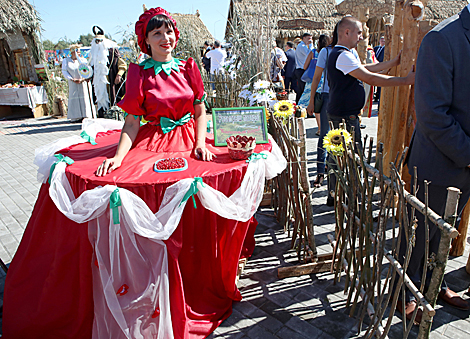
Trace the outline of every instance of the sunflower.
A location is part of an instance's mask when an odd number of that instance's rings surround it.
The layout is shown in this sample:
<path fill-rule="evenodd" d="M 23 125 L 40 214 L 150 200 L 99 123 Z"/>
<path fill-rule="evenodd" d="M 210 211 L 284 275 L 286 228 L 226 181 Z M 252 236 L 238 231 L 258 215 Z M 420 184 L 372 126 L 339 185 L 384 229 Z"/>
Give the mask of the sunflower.
<path fill-rule="evenodd" d="M 350 133 L 343 129 L 334 129 L 329 131 L 323 140 L 323 146 L 326 150 L 334 155 L 341 156 L 344 150 L 342 142 L 342 136 L 344 137 L 346 145 L 350 143 L 352 139 Z"/>
<path fill-rule="evenodd" d="M 293 104 L 291 102 L 284 100 L 277 102 L 274 106 L 274 115 L 278 117 L 287 118 L 295 112 L 295 108 Z"/>

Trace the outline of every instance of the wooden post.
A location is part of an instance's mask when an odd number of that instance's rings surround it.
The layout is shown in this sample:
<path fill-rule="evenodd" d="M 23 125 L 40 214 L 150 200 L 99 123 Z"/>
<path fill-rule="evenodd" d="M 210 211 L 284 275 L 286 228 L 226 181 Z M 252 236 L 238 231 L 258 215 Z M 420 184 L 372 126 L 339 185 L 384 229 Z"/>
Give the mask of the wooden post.
<path fill-rule="evenodd" d="M 367 50 L 369 39 L 369 29 L 367 25 L 367 22 L 369 18 L 369 8 L 367 7 L 360 7 L 359 6 L 358 11 L 357 19 L 361 21 L 362 23 L 362 30 L 363 40 L 362 40 L 358 43 L 357 50 L 359 56 L 362 64 L 366 63 L 367 54 Z"/>
<path fill-rule="evenodd" d="M 390 128 L 393 117 L 395 100 L 394 101 L 395 93 L 395 87 L 383 87 L 381 91 L 381 96 L 379 114 L 378 130 L 380 134 L 378 132 L 378 143 L 383 143 L 386 155 L 388 155 L 388 151 L 390 146 Z M 390 49 L 386 48 L 385 52 L 385 56 L 389 55 L 389 59 L 393 59 L 397 55 L 401 48 L 401 35 L 403 24 L 403 9 L 404 1 L 397 0 L 395 5 L 394 20 L 392 30 L 386 31 L 386 44 L 390 43 Z M 388 159 L 387 157 L 384 162 L 384 174 L 388 176 L 390 175 L 390 167 Z M 390 70 L 389 75 L 394 76 L 396 75 L 401 65 L 394 67 Z"/>
<path fill-rule="evenodd" d="M 4 44 L 3 40 L 0 40 L 0 52 L 2 59 L 3 64 L 5 65 L 6 75 L 7 73 L 7 78 L 11 78 L 11 74 L 9 66 L 9 63 L 5 55 Z"/>
<path fill-rule="evenodd" d="M 451 237 L 449 232 L 443 231 L 440 230 L 441 234 L 438 251 L 436 258 L 436 267 L 433 269 L 430 284 L 425 297 L 434 309 L 444 276 L 451 242 Z M 456 188 L 450 187 L 448 191 L 447 199 L 444 217 L 445 221 L 454 227 L 460 191 L 460 190 Z M 429 338 L 432 322 L 432 316 L 426 312 L 424 312 L 422 318 L 419 329 L 418 339 L 422 339 Z"/>
<path fill-rule="evenodd" d="M 455 256 L 461 256 L 464 254 L 467 236 L 467 232 L 470 216 L 470 198 L 467 202 L 462 214 L 458 229 L 459 233 L 460 233 L 458 237 L 453 240 L 450 255 Z M 467 262 L 467 268 L 469 266 Z"/>
<path fill-rule="evenodd" d="M 380 112 L 391 112 L 390 106 L 391 102 L 390 98 L 393 93 L 393 88 L 382 87 L 381 94 L 378 121 L 378 125 L 377 136 L 378 142 L 380 142 L 385 139 L 387 134 L 388 122 L 391 118 L 389 113 L 380 114 Z M 391 52 L 391 48 L 392 34 L 393 28 L 392 24 L 385 24 L 385 32 L 384 36 L 385 38 L 384 57 L 384 61 L 390 60 Z"/>
<path fill-rule="evenodd" d="M 389 130 L 390 132 L 390 143 L 388 148 L 385 148 L 384 155 L 384 165 L 393 162 L 398 153 L 404 152 L 405 142 L 410 105 L 409 107 L 410 92 L 410 86 L 400 86 L 395 89 L 393 116 Z M 418 46 L 417 42 L 419 25 L 418 19 L 424 9 L 420 1 L 414 1 L 406 4 L 403 15 L 403 36 L 404 34 L 403 44 L 404 48 L 401 57 L 401 64 L 400 71 L 397 75 L 402 77 L 406 77 L 415 63 Z M 387 174 L 387 169 L 384 169 L 384 173 Z M 398 168 L 400 175 L 401 173 L 401 168 Z"/>
<path fill-rule="evenodd" d="M 314 232 L 313 214 L 310 191 L 310 184 L 308 178 L 307 160 L 306 151 L 306 137 L 305 118 L 297 118 L 299 138 L 300 140 L 300 176 L 302 189 L 304 193 L 304 196 L 306 208 L 306 212 L 305 216 L 308 235 L 308 243 L 313 252 L 313 257 L 316 258 L 317 254 Z"/>

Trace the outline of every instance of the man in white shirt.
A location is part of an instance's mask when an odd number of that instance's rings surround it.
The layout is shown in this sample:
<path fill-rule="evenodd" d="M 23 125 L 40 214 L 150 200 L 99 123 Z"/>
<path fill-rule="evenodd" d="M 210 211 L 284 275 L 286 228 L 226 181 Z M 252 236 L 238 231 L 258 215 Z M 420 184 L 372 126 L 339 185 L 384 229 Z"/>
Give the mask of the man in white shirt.
<path fill-rule="evenodd" d="M 276 55 L 280 61 L 284 64 L 287 62 L 287 57 L 283 50 L 280 48 L 276 46 L 274 46 L 274 50 Z"/>
<path fill-rule="evenodd" d="M 225 50 L 222 49 L 220 41 L 215 40 L 214 45 L 214 49 L 206 53 L 206 57 L 211 60 L 210 65 L 211 63 L 210 73 L 213 74 L 218 74 L 223 73 L 223 68 L 225 61 L 227 55 L 226 54 Z"/>
<path fill-rule="evenodd" d="M 271 54 L 270 77 L 272 82 L 281 82 L 284 87 L 284 82 L 282 77 L 281 76 L 281 71 L 284 67 L 287 61 L 287 58 L 285 53 L 278 47 L 277 46 L 275 41 L 273 44 L 273 49 L 271 53 Z"/>
<path fill-rule="evenodd" d="M 350 16 L 342 19 L 338 25 L 338 42 L 333 49 L 329 57 L 328 70 L 328 78 L 330 89 L 330 98 L 328 106 L 328 113 L 332 121 L 340 121 L 343 119 L 356 120 L 365 102 L 365 94 L 362 82 L 377 86 L 391 86 L 410 85 L 414 83 L 414 78 L 415 74 L 413 69 L 406 77 L 392 77 L 387 75 L 375 73 L 388 69 L 399 64 L 401 53 L 392 60 L 380 63 L 362 65 L 354 49 L 362 38 L 362 23 L 355 18 Z M 355 131 L 359 131 L 358 127 Z"/>
<path fill-rule="evenodd" d="M 296 68 L 294 74 L 295 80 L 297 85 L 296 96 L 296 102 L 298 103 L 303 92 L 305 87 L 305 82 L 301 81 L 302 76 L 305 71 L 304 69 L 304 65 L 308 55 L 313 48 L 313 41 L 311 33 L 304 33 L 302 37 L 302 42 L 299 43 L 295 52 L 296 64 Z"/>
<path fill-rule="evenodd" d="M 214 49 L 206 53 L 204 56 L 210 60 L 210 80 L 215 82 L 215 75 L 223 74 L 224 70 L 223 69 L 226 57 L 226 52 L 221 47 L 220 41 L 216 40 L 214 43 Z M 212 81 L 211 86 L 212 90 L 215 90 L 215 85 Z"/>
<path fill-rule="evenodd" d="M 338 128 L 340 123 L 345 120 L 347 129 L 350 130 L 354 127 L 354 139 L 358 143 L 358 147 L 362 147 L 359 119 L 359 115 L 364 105 L 365 99 L 365 93 L 363 85 L 363 81 L 375 86 L 391 86 L 410 85 L 414 83 L 415 74 L 413 69 L 406 77 L 393 77 L 386 75 L 373 73 L 388 69 L 400 63 L 401 52 L 395 59 L 388 61 L 374 64 L 362 65 L 357 54 L 354 50 L 357 46 L 358 42 L 362 40 L 362 23 L 354 17 L 349 16 L 343 18 L 338 24 L 337 28 L 338 32 L 338 41 L 332 50 L 329 56 L 327 69 L 329 89 L 329 98 L 327 111 L 329 120 L 333 123 L 334 127 Z M 330 193 L 334 191 L 336 184 L 334 175 L 328 178 L 328 185 Z M 329 194 L 327 200 L 327 205 L 331 207 L 334 202 L 333 197 Z M 334 163 L 331 158 L 329 163 Z"/>

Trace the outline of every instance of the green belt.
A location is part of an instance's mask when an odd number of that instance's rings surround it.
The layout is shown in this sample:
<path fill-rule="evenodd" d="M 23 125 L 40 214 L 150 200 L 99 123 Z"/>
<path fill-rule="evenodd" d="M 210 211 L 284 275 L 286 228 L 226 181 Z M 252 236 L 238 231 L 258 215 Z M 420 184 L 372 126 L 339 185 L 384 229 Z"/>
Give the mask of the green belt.
<path fill-rule="evenodd" d="M 168 133 L 172 130 L 178 126 L 182 126 L 191 120 L 191 113 L 188 113 L 180 119 L 176 121 L 173 120 L 165 117 L 161 117 L 160 120 L 160 125 L 164 134 Z"/>

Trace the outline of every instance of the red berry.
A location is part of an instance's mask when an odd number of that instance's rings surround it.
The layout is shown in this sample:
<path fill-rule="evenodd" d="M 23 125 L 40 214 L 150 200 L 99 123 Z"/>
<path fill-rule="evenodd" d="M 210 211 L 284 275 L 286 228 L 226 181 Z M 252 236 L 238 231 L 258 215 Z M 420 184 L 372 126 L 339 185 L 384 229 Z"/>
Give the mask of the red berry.
<path fill-rule="evenodd" d="M 185 165 L 184 159 L 180 158 L 167 158 L 162 160 L 157 163 L 157 169 L 160 170 L 167 170 L 183 168 Z"/>

